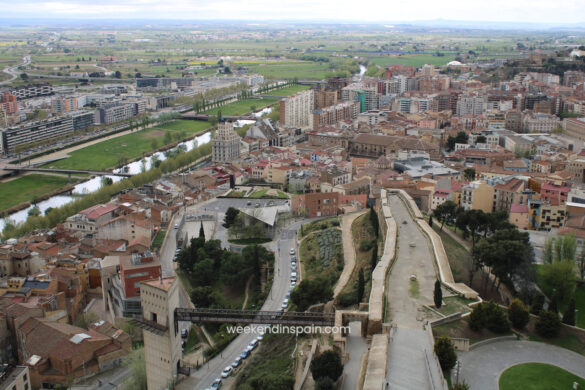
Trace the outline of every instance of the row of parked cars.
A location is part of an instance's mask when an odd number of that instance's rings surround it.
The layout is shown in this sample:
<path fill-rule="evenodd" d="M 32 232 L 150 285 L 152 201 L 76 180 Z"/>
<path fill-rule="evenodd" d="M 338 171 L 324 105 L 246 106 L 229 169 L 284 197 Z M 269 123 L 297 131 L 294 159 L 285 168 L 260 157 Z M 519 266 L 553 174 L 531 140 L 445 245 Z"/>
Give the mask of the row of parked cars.
<path fill-rule="evenodd" d="M 217 378 L 212 384 L 210 388 L 205 390 L 220 389 L 222 385 L 222 380 L 227 378 L 240 366 L 245 359 L 249 357 L 251 353 L 258 345 L 263 338 L 263 335 L 258 335 L 255 339 L 251 341 L 248 345 L 243 351 L 233 362 L 230 366 L 225 367 L 221 374 L 221 378 Z"/>
<path fill-rule="evenodd" d="M 256 339 L 249 343 L 242 353 L 236 358 L 230 366 L 225 367 L 221 374 L 221 378 L 217 378 L 210 387 L 205 390 L 210 390 L 222 388 L 222 379 L 228 378 L 252 352 L 263 338 L 263 335 L 259 335 Z M 297 266 L 296 262 L 295 249 L 291 248 L 289 252 L 291 256 L 291 283 L 287 293 L 279 310 L 282 314 L 288 306 L 292 289 L 296 286 L 297 278 Z"/>

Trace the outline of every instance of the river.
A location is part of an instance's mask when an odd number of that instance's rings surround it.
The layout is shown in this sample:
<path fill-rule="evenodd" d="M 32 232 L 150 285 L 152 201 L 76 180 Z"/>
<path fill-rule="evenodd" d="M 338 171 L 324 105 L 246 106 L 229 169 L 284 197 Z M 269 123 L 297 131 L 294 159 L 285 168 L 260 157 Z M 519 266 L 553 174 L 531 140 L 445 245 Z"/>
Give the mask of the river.
<path fill-rule="evenodd" d="M 70 194 L 64 194 L 53 196 L 36 204 L 43 215 L 47 209 L 60 207 L 84 195 L 98 190 L 103 185 L 102 176 L 96 176 L 91 179 L 78 184 L 74 188 Z M 122 168 L 113 170 L 113 175 L 106 175 L 115 182 L 122 181 L 123 177 L 114 175 L 123 169 L 126 173 L 137 174 L 151 169 L 153 160 L 157 159 L 163 161 L 166 159 L 165 152 L 155 152 L 141 160 L 135 161 L 126 165 Z M 209 131 L 193 139 L 179 144 L 170 151 L 176 150 L 179 147 L 185 147 L 187 152 L 198 146 L 205 145 L 211 141 L 211 134 Z M 35 205 L 31 206 L 11 214 L 5 218 L 0 220 L 0 232 L 4 229 L 7 219 L 16 223 L 22 223 L 27 219 L 28 213 Z M 234 127 L 238 128 L 256 122 L 251 120 L 239 120 L 234 123 Z M 271 112 L 273 108 L 267 107 L 253 114 L 258 118 Z"/>

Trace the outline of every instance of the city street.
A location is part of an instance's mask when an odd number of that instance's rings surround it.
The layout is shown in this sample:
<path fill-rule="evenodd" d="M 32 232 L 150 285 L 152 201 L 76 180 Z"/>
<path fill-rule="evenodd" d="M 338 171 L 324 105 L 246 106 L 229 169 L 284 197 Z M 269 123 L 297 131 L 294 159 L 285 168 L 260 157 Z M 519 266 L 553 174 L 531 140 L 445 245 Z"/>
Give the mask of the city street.
<path fill-rule="evenodd" d="M 174 271 L 172 259 L 176 249 L 176 234 L 187 234 L 189 238 L 198 236 L 200 226 L 200 222 L 186 222 L 180 231 L 174 229 L 174 225 L 179 222 L 184 213 L 193 215 L 212 214 L 216 217 L 214 222 L 204 222 L 204 229 L 207 239 L 220 239 L 223 247 L 228 248 L 227 231 L 222 225 L 225 213 L 229 207 L 239 208 L 250 207 L 246 204 L 251 201 L 254 207 L 257 202 L 262 207 L 267 206 L 269 200 L 220 198 L 222 199 L 213 199 L 190 207 L 177 213 L 169 225 L 169 230 L 160 252 L 160 258 L 164 276 L 174 276 Z M 290 287 L 290 248 L 296 248 L 296 233 L 303 221 L 296 221 L 279 231 L 274 241 L 266 244 L 276 255 L 274 283 L 262 310 L 278 311 Z M 222 370 L 233 362 L 247 346 L 258 334 L 241 334 L 220 355 L 211 360 L 188 378 L 179 384 L 178 388 L 204 389 L 220 376 Z M 190 300 L 181 288 L 180 301 L 181 307 L 190 307 Z M 274 205 L 284 205 L 287 200 L 276 200 Z M 189 327 L 189 323 L 183 323 L 181 327 Z"/>

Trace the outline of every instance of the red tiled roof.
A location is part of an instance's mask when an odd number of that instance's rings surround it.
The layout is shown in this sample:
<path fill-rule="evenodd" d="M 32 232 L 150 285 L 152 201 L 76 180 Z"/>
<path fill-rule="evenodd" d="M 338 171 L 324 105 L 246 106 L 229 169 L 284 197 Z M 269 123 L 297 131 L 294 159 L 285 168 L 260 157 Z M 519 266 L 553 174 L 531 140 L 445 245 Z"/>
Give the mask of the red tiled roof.
<path fill-rule="evenodd" d="M 89 219 L 96 219 L 100 217 L 117 209 L 118 205 L 110 203 L 105 204 L 100 204 L 81 211 L 78 213 L 85 215 Z"/>

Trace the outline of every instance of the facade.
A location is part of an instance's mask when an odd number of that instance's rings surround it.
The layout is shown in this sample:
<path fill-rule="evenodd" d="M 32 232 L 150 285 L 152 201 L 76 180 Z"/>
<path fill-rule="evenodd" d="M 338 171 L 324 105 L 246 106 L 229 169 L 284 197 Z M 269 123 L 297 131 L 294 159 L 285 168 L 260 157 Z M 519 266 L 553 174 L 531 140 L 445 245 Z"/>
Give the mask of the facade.
<path fill-rule="evenodd" d="M 585 141 L 585 118 L 566 118 L 564 124 L 566 134 L 576 138 L 582 141 Z"/>
<path fill-rule="evenodd" d="M 6 364 L 0 366 L 0 390 L 31 390 L 30 374 L 28 366 L 19 366 L 13 367 Z"/>
<path fill-rule="evenodd" d="M 529 229 L 529 209 L 527 205 L 513 204 L 510 209 L 509 216 L 509 222 L 516 226 L 520 230 L 525 230 Z"/>
<path fill-rule="evenodd" d="M 559 127 L 560 123 L 560 119 L 555 115 L 551 115 L 543 113 L 529 113 L 524 115 L 522 121 L 522 128 L 523 132 L 530 133 L 549 133 Z"/>
<path fill-rule="evenodd" d="M 338 105 L 337 91 L 333 90 L 314 90 L 314 108 L 318 110 L 326 107 Z"/>
<path fill-rule="evenodd" d="M 344 102 L 339 104 L 316 110 L 313 113 L 313 129 L 316 130 L 321 126 L 328 125 L 334 125 L 342 121 L 356 119 L 359 112 L 359 102 Z"/>
<path fill-rule="evenodd" d="M 483 181 L 474 181 L 462 187 L 461 192 L 462 192 L 461 205 L 465 210 L 481 210 L 487 213 L 491 213 L 493 210 L 494 188 Z"/>
<path fill-rule="evenodd" d="M 534 230 L 549 231 L 554 228 L 559 228 L 565 225 L 566 217 L 566 207 L 564 204 L 560 205 L 551 205 L 545 202 L 533 200 L 529 202 L 528 206 L 529 210 L 529 229 Z"/>
<path fill-rule="evenodd" d="M 76 97 L 68 97 L 64 98 L 53 99 L 51 102 L 51 113 L 56 114 L 60 114 L 72 112 L 78 110 L 78 102 Z"/>
<path fill-rule="evenodd" d="M 293 200 L 293 213 L 311 218 L 326 216 L 334 216 L 342 213 L 342 207 L 352 206 L 358 209 L 366 207 L 367 199 L 367 194 L 345 195 L 338 192 L 327 192 L 325 193 L 311 193 L 295 196 Z"/>
<path fill-rule="evenodd" d="M 169 277 L 140 282 L 140 294 L 143 298 L 142 303 L 142 317 L 146 323 L 154 325 L 150 330 L 144 329 L 143 333 L 145 358 L 148 390 L 159 390 L 171 388 L 171 384 L 177 376 L 182 354 L 181 347 L 181 335 L 174 323 L 174 311 L 179 305 L 179 293 L 178 282 L 175 277 Z"/>
<path fill-rule="evenodd" d="M 136 110 L 133 104 L 127 104 L 111 103 L 99 108 L 95 112 L 95 117 L 94 121 L 98 124 L 110 124 L 127 120 L 135 116 L 136 114 Z"/>
<path fill-rule="evenodd" d="M 18 105 L 16 96 L 15 96 L 8 92 L 3 92 L 0 96 L 0 109 L 3 110 L 6 114 L 10 115 L 14 114 L 18 112 Z"/>
<path fill-rule="evenodd" d="M 475 116 L 483 114 L 487 107 L 487 96 L 479 96 L 461 95 L 457 103 L 457 112 L 456 112 L 458 116 L 471 115 Z"/>
<path fill-rule="evenodd" d="M 34 122 L 26 123 L 22 125 L 0 130 L 2 147 L 0 149 L 13 152 L 18 147 L 29 147 L 35 144 L 70 136 L 73 132 L 73 121 L 71 117 L 58 117 Z"/>
<path fill-rule="evenodd" d="M 231 162 L 235 159 L 239 158 L 240 154 L 240 138 L 234 130 L 232 122 L 227 122 L 223 121 L 218 124 L 218 128 L 212 140 L 212 161 L 215 163 L 221 162 L 219 163 Z"/>
<path fill-rule="evenodd" d="M 14 95 L 19 100 L 41 96 L 45 96 L 52 95 L 54 92 L 52 85 L 48 83 L 39 83 L 41 84 L 27 85 L 15 87 L 10 90 L 10 93 Z"/>
<path fill-rule="evenodd" d="M 314 90 L 305 90 L 280 101 L 280 121 L 283 126 L 290 127 L 295 127 L 308 128 L 312 127 L 312 113 L 314 109 Z"/>
<path fill-rule="evenodd" d="M 79 111 L 71 114 L 72 119 L 72 123 L 74 132 L 83 131 L 89 128 L 94 125 L 94 112 L 90 111 Z"/>
<path fill-rule="evenodd" d="M 368 87 L 361 83 L 353 83 L 342 89 L 342 100 L 345 101 L 355 102 L 359 102 L 360 106 L 360 113 L 366 111 L 375 110 L 379 108 L 379 98 L 376 87 Z"/>

